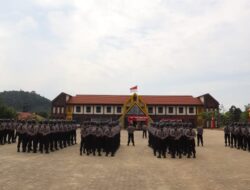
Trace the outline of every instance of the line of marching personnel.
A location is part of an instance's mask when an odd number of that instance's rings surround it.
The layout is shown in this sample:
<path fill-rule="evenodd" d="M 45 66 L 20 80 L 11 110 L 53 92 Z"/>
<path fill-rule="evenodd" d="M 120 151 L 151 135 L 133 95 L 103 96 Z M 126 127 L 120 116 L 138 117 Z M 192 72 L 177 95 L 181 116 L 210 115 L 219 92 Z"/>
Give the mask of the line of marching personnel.
<path fill-rule="evenodd" d="M 224 134 L 225 146 L 227 146 L 233 148 L 241 149 L 245 151 L 248 150 L 250 153 L 250 123 L 242 123 L 237 122 L 227 125 L 226 126 L 224 129 Z"/>
<path fill-rule="evenodd" d="M 22 148 L 22 152 L 31 152 L 35 153 L 38 151 L 47 153 L 64 148 L 71 145 L 76 144 L 76 131 L 77 127 L 75 123 L 70 121 L 54 120 L 50 120 L 48 121 L 42 121 L 37 123 L 36 121 L 23 121 L 19 122 L 16 128 L 16 132 L 18 137 L 17 148 L 17 152 L 20 152 L 20 148 Z"/>
<path fill-rule="evenodd" d="M 11 119 L 0 119 L 0 145 L 3 145 L 7 143 L 9 144 L 17 142 L 16 141 L 16 134 L 15 132 L 17 124 L 15 120 Z"/>
<path fill-rule="evenodd" d="M 187 156 L 187 159 L 191 157 L 196 158 L 195 141 L 196 133 L 191 123 L 177 122 L 161 122 L 159 123 L 152 123 L 150 127 L 148 128 L 149 136 L 148 142 L 150 147 L 153 149 L 154 156 L 156 156 L 159 158 L 163 157 L 166 158 L 166 153 L 170 154 L 173 159 L 177 156 L 182 159 L 182 155 Z M 158 152 L 158 157 L 157 155 Z"/>
<path fill-rule="evenodd" d="M 91 154 L 96 155 L 96 153 L 100 156 L 101 156 L 103 151 L 107 157 L 109 155 L 114 156 L 120 145 L 120 133 L 121 127 L 119 126 L 119 122 L 83 122 L 81 125 L 81 138 L 80 151 L 80 155 L 82 155 L 82 153 L 86 153 L 86 155 L 90 155 Z"/>

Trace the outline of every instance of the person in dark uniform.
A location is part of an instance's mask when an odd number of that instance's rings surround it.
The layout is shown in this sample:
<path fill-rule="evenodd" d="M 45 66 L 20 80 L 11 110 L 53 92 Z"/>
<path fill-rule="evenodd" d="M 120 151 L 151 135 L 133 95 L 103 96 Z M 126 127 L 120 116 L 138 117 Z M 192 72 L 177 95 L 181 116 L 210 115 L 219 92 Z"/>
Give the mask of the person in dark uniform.
<path fill-rule="evenodd" d="M 8 126 L 7 127 L 8 123 L 7 125 L 8 120 L 4 119 L 2 123 L 2 143 L 3 145 L 6 144 L 7 140 L 7 136 Z"/>
<path fill-rule="evenodd" d="M 166 136 L 165 132 L 163 128 L 164 128 L 164 124 L 162 123 L 159 124 L 160 128 L 157 133 L 157 136 L 159 140 L 158 141 L 159 145 L 158 146 L 158 158 L 161 158 L 162 155 L 165 159 L 166 157 L 166 141 L 165 141 L 167 136 Z"/>
<path fill-rule="evenodd" d="M 30 153 L 32 151 L 33 143 L 33 138 L 35 134 L 34 131 L 34 123 L 33 125 L 32 121 L 28 121 L 27 132 L 27 148 L 28 148 L 27 152 Z"/>
<path fill-rule="evenodd" d="M 6 123 L 6 143 L 11 144 L 11 140 L 10 142 L 11 136 L 11 123 L 9 122 L 12 122 L 8 119 Z"/>
<path fill-rule="evenodd" d="M 181 139 L 183 135 L 183 129 L 181 127 L 181 123 L 178 123 L 178 127 L 177 127 L 175 140 L 176 146 L 176 150 L 177 156 L 180 158 L 178 159 L 182 158 L 182 154 L 183 150 Z"/>
<path fill-rule="evenodd" d="M 129 146 L 130 142 L 131 140 L 133 144 L 133 146 L 135 146 L 134 139 L 134 135 L 135 127 L 134 127 L 132 122 L 131 121 L 127 129 L 128 133 L 128 141 L 127 146 Z"/>
<path fill-rule="evenodd" d="M 4 144 L 3 143 L 3 129 L 4 131 L 3 126 L 3 121 L 4 120 L 0 119 L 0 145 Z"/>
<path fill-rule="evenodd" d="M 172 123 L 172 125 L 170 129 L 170 148 L 171 158 L 175 158 L 176 153 L 177 149 L 176 143 L 177 131 L 176 124 L 174 123 Z"/>
<path fill-rule="evenodd" d="M 33 138 L 32 136 L 33 140 L 33 153 L 36 153 L 37 152 L 37 148 L 39 141 L 38 130 L 39 132 L 39 124 L 35 122 L 33 122 L 34 128 Z"/>
<path fill-rule="evenodd" d="M 81 126 L 81 133 L 80 131 L 81 136 L 80 151 L 80 155 L 83 155 L 81 154 L 86 152 L 86 141 L 85 137 L 86 137 L 87 132 L 86 128 L 87 130 L 87 122 L 83 122 Z"/>
<path fill-rule="evenodd" d="M 224 134 L 225 146 L 230 146 L 231 142 L 230 141 L 230 129 L 228 124 L 226 124 L 226 127 L 224 129 Z"/>
<path fill-rule="evenodd" d="M 24 121 L 20 121 L 22 122 L 17 126 L 17 132 L 16 133 L 18 137 L 17 146 L 17 152 L 21 152 L 20 151 L 21 144 L 23 144 L 23 136 L 24 132 L 23 129 Z"/>
<path fill-rule="evenodd" d="M 106 154 L 104 155 L 108 156 L 110 152 L 111 153 L 112 151 L 112 135 L 113 137 L 112 130 L 112 125 L 110 122 L 108 125 L 108 128 L 105 129 L 105 152 Z"/>
<path fill-rule="evenodd" d="M 242 148 L 245 152 L 247 148 L 247 134 L 248 136 L 247 132 L 248 134 L 247 125 L 246 123 L 242 123 L 241 133 L 242 135 Z"/>
<path fill-rule="evenodd" d="M 248 148 L 249 153 L 250 151 L 250 123 L 248 123 L 247 126 L 247 132 L 248 130 L 247 134 Z"/>
<path fill-rule="evenodd" d="M 186 132 L 187 139 L 188 141 L 187 140 L 188 144 L 188 154 L 187 158 L 190 158 L 191 155 L 193 155 L 193 158 L 196 158 L 195 142 L 195 140 L 196 134 L 194 130 L 193 128 L 192 130 L 192 125 L 193 124 L 189 123 L 189 127 L 187 131 Z"/>
<path fill-rule="evenodd" d="M 101 126 L 101 123 L 98 123 L 97 125 L 95 135 L 96 133 L 96 147 L 98 154 L 98 156 L 101 156 L 102 145 L 103 141 L 103 130 Z"/>
<path fill-rule="evenodd" d="M 148 125 L 144 124 L 143 123 L 142 128 L 143 133 L 142 138 L 147 138 L 147 126 Z"/>
<path fill-rule="evenodd" d="M 197 129 L 197 144 L 199 147 L 200 142 L 203 147 L 203 128 L 200 126 L 198 126 Z"/>
<path fill-rule="evenodd" d="M 28 136 L 27 132 L 28 128 L 28 124 L 29 123 L 25 122 L 22 128 L 23 135 L 22 144 L 22 152 L 26 152 L 27 145 L 28 141 Z"/>
<path fill-rule="evenodd" d="M 238 123 L 235 122 L 234 125 L 234 132 L 233 130 L 234 136 L 234 146 L 236 149 L 239 145 L 238 141 L 239 143 L 238 139 L 239 135 L 239 128 Z"/>

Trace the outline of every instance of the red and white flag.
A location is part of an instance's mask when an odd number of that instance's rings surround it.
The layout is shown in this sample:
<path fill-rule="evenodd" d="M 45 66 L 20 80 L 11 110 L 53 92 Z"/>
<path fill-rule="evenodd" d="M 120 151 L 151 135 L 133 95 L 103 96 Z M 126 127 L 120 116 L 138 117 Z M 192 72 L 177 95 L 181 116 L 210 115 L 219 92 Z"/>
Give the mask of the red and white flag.
<path fill-rule="evenodd" d="M 131 94 L 133 92 L 137 92 L 138 88 L 137 84 L 136 86 L 131 87 L 130 90 Z"/>

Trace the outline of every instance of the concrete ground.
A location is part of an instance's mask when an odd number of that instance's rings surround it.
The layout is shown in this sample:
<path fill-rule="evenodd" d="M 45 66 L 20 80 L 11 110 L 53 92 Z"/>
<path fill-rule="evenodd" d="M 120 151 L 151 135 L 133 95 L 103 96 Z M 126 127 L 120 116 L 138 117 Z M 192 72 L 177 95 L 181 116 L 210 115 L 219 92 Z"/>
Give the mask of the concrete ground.
<path fill-rule="evenodd" d="M 152 155 L 152 151 L 147 145 L 147 140 L 141 138 L 141 131 L 136 132 L 135 137 L 136 146 L 126 146 L 127 132 L 122 130 L 121 146 L 115 157 L 108 157 L 79 156 L 79 138 L 77 145 L 50 154 L 16 153 L 16 144 L 0 146 L 0 190 L 24 190 L 35 189 L 39 190 L 52 189 L 62 189 L 113 190 L 145 190 L 149 189 L 160 190 L 176 189 L 195 190 L 250 190 L 250 153 L 240 150 L 232 149 L 224 147 L 223 138 L 223 132 L 215 130 L 205 130 L 204 139 L 205 143 L 204 147 L 197 147 L 197 159 L 173 159 L 169 158 L 163 159 L 158 159 Z"/>

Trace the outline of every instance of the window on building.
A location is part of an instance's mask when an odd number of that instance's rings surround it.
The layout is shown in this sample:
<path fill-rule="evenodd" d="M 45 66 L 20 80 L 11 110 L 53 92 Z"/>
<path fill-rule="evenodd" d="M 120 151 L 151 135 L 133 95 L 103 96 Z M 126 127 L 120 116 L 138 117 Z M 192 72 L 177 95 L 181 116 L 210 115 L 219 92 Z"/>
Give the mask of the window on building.
<path fill-rule="evenodd" d="M 189 107 L 189 113 L 193 114 L 194 112 L 194 107 Z"/>
<path fill-rule="evenodd" d="M 64 114 L 64 107 L 61 107 L 61 113 Z"/>
<path fill-rule="evenodd" d="M 81 107 L 80 106 L 76 106 L 76 111 L 77 113 L 81 112 Z"/>
<path fill-rule="evenodd" d="M 91 106 L 87 106 L 86 108 L 86 112 L 89 113 L 91 112 Z"/>
<path fill-rule="evenodd" d="M 121 113 L 122 112 L 122 108 L 123 107 L 120 106 L 116 107 L 116 111 L 117 113 Z"/>
<path fill-rule="evenodd" d="M 172 107 L 168 107 L 168 113 L 173 114 L 174 112 L 174 108 Z"/>
<path fill-rule="evenodd" d="M 101 113 L 101 106 L 96 106 L 96 113 Z"/>
<path fill-rule="evenodd" d="M 53 107 L 53 113 L 56 113 L 56 107 Z"/>
<path fill-rule="evenodd" d="M 163 107 L 158 107 L 158 113 L 161 114 L 163 113 Z"/>
<path fill-rule="evenodd" d="M 107 106 L 106 108 L 106 112 L 109 113 L 111 113 L 111 106 Z"/>
<path fill-rule="evenodd" d="M 184 108 L 182 107 L 177 108 L 179 109 L 179 113 L 182 114 L 184 113 Z"/>
<path fill-rule="evenodd" d="M 153 113 L 153 107 L 148 107 L 148 113 Z"/>
<path fill-rule="evenodd" d="M 60 107 L 57 107 L 57 113 L 60 114 Z"/>

